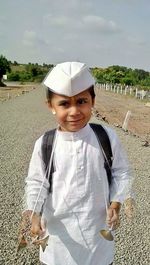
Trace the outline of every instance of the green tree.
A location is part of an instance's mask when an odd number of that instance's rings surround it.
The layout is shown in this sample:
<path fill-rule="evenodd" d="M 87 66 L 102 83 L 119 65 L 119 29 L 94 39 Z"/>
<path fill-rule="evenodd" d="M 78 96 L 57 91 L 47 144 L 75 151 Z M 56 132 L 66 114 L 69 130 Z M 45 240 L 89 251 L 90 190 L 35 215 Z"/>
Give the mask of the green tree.
<path fill-rule="evenodd" d="M 91 68 L 92 74 L 93 74 L 95 78 L 97 83 L 104 83 L 105 82 L 104 77 L 104 72 L 102 68 L 98 68 L 96 67 L 92 69 Z"/>
<path fill-rule="evenodd" d="M 20 73 L 17 71 L 13 71 L 15 72 L 11 72 L 8 76 L 8 80 L 11 81 L 20 81 Z"/>
<path fill-rule="evenodd" d="M 143 80 L 149 77 L 149 72 L 145 71 L 141 69 L 135 69 L 134 72 L 138 80 L 139 81 Z"/>
<path fill-rule="evenodd" d="M 134 85 L 134 80 L 131 78 L 127 76 L 122 78 L 121 77 L 120 83 L 124 85 Z"/>
<path fill-rule="evenodd" d="M 100 68 L 96 67 L 92 69 L 92 72 L 95 78 L 98 83 L 108 83 L 115 84 L 115 83 L 119 84 L 132 85 L 132 86 L 136 85 L 149 86 L 150 82 L 150 73 L 141 69 L 133 69 L 125 67 L 125 66 L 114 65 L 106 68 Z"/>
<path fill-rule="evenodd" d="M 6 86 L 2 81 L 3 75 L 7 74 L 6 73 L 11 71 L 10 64 L 10 62 L 2 55 L 0 55 L 0 86 Z"/>

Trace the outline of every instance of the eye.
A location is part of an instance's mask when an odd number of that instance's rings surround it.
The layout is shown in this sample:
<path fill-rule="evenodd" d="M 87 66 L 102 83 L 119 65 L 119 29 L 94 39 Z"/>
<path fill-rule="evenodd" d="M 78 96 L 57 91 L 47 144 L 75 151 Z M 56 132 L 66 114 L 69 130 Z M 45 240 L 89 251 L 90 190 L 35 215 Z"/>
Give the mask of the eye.
<path fill-rule="evenodd" d="M 87 103 L 88 100 L 84 98 L 79 98 L 77 101 L 78 104 L 81 105 Z"/>
<path fill-rule="evenodd" d="M 69 106 L 69 102 L 67 101 L 62 101 L 61 102 L 60 101 L 58 105 L 60 106 L 67 107 Z"/>

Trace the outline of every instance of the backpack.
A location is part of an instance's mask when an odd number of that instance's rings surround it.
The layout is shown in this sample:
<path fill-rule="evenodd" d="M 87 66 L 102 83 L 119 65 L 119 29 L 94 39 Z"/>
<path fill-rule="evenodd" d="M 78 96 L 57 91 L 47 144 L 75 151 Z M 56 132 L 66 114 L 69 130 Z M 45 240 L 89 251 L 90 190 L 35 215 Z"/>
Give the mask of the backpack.
<path fill-rule="evenodd" d="M 104 158 L 104 167 L 106 171 L 109 185 L 111 184 L 111 174 L 112 160 L 113 156 L 112 155 L 112 151 L 110 141 L 107 133 L 103 126 L 99 124 L 90 123 L 89 125 L 90 125 L 94 132 L 96 136 L 103 154 Z M 55 135 L 56 129 L 52 129 L 52 130 L 46 132 L 43 137 L 42 146 L 42 155 L 45 166 L 46 176 L 46 178 L 49 178 L 50 186 L 50 187 L 49 191 L 52 192 L 52 175 L 54 171 L 53 160 L 52 162 L 50 172 L 47 170 L 51 155 L 54 137 Z M 50 173 L 50 177 L 49 175 Z"/>

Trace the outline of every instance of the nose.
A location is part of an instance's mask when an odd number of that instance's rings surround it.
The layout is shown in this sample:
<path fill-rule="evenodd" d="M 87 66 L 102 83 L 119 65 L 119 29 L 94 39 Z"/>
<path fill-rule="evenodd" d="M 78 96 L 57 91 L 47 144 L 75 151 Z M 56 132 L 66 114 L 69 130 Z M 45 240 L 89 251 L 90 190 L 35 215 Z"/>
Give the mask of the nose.
<path fill-rule="evenodd" d="M 73 116 L 78 115 L 80 114 L 80 110 L 78 106 L 72 106 L 70 109 L 70 110 L 69 114 Z"/>

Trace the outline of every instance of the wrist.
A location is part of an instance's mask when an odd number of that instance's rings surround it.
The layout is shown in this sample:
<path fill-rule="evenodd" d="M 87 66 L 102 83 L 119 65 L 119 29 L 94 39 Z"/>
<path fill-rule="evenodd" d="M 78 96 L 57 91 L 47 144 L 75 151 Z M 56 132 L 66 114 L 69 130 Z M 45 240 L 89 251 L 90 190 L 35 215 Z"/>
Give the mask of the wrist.
<path fill-rule="evenodd" d="M 22 213 L 22 217 L 26 216 L 30 216 L 32 214 L 32 210 L 24 210 Z"/>
<path fill-rule="evenodd" d="M 30 215 L 34 214 L 32 215 L 36 215 L 41 216 L 42 214 L 42 212 L 36 212 L 34 211 L 33 213 L 33 210 L 27 210 L 29 209 L 25 210 L 22 212 L 22 216 Z"/>

